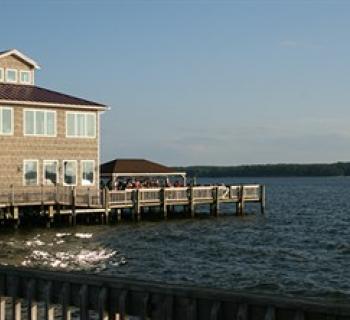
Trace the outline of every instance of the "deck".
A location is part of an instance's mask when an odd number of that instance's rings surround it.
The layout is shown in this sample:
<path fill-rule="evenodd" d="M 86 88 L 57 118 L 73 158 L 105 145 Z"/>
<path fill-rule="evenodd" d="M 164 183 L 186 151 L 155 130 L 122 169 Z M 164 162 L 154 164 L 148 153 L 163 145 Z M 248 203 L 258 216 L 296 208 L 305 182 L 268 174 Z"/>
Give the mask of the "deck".
<path fill-rule="evenodd" d="M 237 215 L 244 215 L 245 203 L 259 203 L 263 214 L 265 207 L 265 185 L 254 184 L 253 185 L 207 186 L 156 188 L 149 188 L 118 190 L 94 190 L 87 189 L 82 191 L 72 187 L 57 186 L 53 187 L 40 187 L 34 190 L 23 187 L 6 190 L 0 190 L 0 221 L 13 220 L 19 223 L 21 218 L 29 207 L 37 209 L 41 214 L 46 216 L 49 224 L 54 221 L 55 216 L 68 215 L 74 225 L 77 215 L 100 214 L 101 220 L 107 223 L 112 215 L 116 217 L 117 221 L 121 220 L 123 211 L 129 211 L 135 220 L 140 220 L 145 209 L 157 207 L 165 219 L 173 208 L 181 206 L 183 211 L 188 212 L 195 217 L 197 205 L 210 205 L 210 212 L 214 215 L 219 215 L 221 203 L 233 203 Z"/>

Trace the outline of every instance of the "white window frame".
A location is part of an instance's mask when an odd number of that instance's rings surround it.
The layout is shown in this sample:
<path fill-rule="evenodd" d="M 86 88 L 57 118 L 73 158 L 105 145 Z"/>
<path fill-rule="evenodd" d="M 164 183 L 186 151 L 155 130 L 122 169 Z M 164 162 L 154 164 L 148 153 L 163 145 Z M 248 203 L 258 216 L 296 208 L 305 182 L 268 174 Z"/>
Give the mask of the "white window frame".
<path fill-rule="evenodd" d="M 37 186 L 39 183 L 39 160 L 35 159 L 26 159 L 24 160 L 23 161 L 23 186 L 31 187 L 32 186 Z M 25 166 L 26 162 L 36 162 L 37 176 L 37 180 L 35 185 L 28 185 L 26 184 L 25 171 Z"/>
<path fill-rule="evenodd" d="M 32 82 L 32 72 L 28 70 L 20 70 L 19 82 L 22 84 L 31 84 Z M 22 81 L 22 74 L 25 74 L 26 72 L 29 76 L 29 80 L 28 82 L 24 81 Z"/>
<path fill-rule="evenodd" d="M 54 185 L 55 184 L 47 183 L 46 183 L 45 166 L 46 164 L 55 163 L 56 163 L 56 184 L 60 183 L 59 182 L 59 161 L 57 160 L 43 160 L 43 173 L 42 177 L 43 185 L 50 186 Z"/>
<path fill-rule="evenodd" d="M 18 70 L 16 69 L 11 68 L 7 68 L 6 71 L 6 82 L 11 83 L 18 83 Z M 8 72 L 10 71 L 14 71 L 15 73 L 15 80 L 9 80 L 8 77 Z"/>
<path fill-rule="evenodd" d="M 62 181 L 64 186 L 77 186 L 78 184 L 78 161 L 76 160 L 69 160 L 66 159 L 62 161 Z M 76 166 L 74 167 L 76 168 L 75 171 L 76 180 L 75 184 L 69 184 L 65 183 L 65 170 L 64 163 L 66 162 L 75 162 Z"/>
<path fill-rule="evenodd" d="M 14 112 L 12 107 L 2 106 L 0 106 L 0 136 L 2 135 L 9 136 L 13 135 L 14 131 Z M 11 112 L 11 132 L 9 133 L 3 133 L 2 122 L 2 111 L 4 110 L 10 110 Z"/>
<path fill-rule="evenodd" d="M 83 186 L 94 186 L 96 181 L 96 175 L 95 164 L 95 160 L 81 160 L 80 171 L 81 171 L 80 178 L 82 187 Z M 84 170 L 83 172 L 84 167 L 84 163 L 92 163 L 93 165 L 93 179 L 92 183 L 83 183 L 83 176 Z"/>
<path fill-rule="evenodd" d="M 24 136 L 41 137 L 56 137 L 57 135 L 57 112 L 56 110 L 42 109 L 31 109 L 27 108 L 23 110 L 23 134 Z M 45 113 L 44 120 L 44 126 L 47 132 L 47 112 L 54 113 L 55 120 L 54 123 L 55 123 L 54 134 L 50 135 L 46 134 L 39 134 L 33 133 L 35 134 L 26 133 L 26 113 L 27 111 L 40 112 L 40 111 Z M 34 116 L 34 130 L 36 130 L 36 116 Z"/>
<path fill-rule="evenodd" d="M 2 67 L 0 67 L 0 72 L 1 70 L 0 75 L 0 82 L 4 82 L 5 80 L 5 69 Z"/>
<path fill-rule="evenodd" d="M 97 135 L 97 121 L 96 113 L 92 112 L 82 112 L 70 111 L 66 111 L 66 137 L 69 138 L 75 138 L 82 139 L 80 138 L 87 139 L 96 139 Z M 94 135 L 93 136 L 89 136 L 87 135 L 81 136 L 77 135 L 77 117 L 76 115 L 82 115 L 80 114 L 87 115 L 93 115 L 94 119 L 95 127 Z M 74 121 L 75 128 L 74 132 L 75 131 L 74 135 L 69 135 L 68 132 L 68 115 L 71 114 L 75 115 Z M 87 124 L 86 126 L 87 121 L 87 117 L 86 116 L 84 120 L 85 122 L 85 129 L 87 132 Z"/>

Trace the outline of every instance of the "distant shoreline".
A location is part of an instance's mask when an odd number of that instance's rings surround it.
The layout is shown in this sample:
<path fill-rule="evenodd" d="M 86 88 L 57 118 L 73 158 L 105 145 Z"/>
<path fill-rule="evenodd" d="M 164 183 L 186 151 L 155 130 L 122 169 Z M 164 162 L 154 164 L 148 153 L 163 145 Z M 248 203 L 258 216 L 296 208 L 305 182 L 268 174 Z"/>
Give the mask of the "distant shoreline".
<path fill-rule="evenodd" d="M 197 166 L 173 167 L 177 170 L 186 172 L 191 177 L 205 177 L 209 178 L 214 177 L 272 177 L 333 177 L 350 176 L 350 162 L 336 162 L 338 163 L 318 164 L 274 164 L 252 165 L 226 166 Z"/>

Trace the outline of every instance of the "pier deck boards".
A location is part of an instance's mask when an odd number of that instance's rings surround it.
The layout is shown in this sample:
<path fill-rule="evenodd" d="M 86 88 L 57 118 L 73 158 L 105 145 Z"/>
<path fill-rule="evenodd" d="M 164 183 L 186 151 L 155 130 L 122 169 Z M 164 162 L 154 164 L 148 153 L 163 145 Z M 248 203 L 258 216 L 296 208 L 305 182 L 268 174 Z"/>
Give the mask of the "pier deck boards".
<path fill-rule="evenodd" d="M 104 220 L 108 223 L 108 218 L 111 213 L 117 215 L 117 220 L 121 220 L 121 215 L 120 211 L 125 210 L 133 211 L 133 217 L 140 221 L 141 217 L 141 211 L 145 208 L 158 207 L 166 219 L 167 213 L 172 207 L 183 206 L 194 217 L 196 207 L 200 205 L 209 205 L 211 214 L 219 215 L 220 205 L 224 203 L 230 203 L 236 205 L 236 213 L 240 215 L 244 215 L 244 208 L 246 203 L 259 203 L 263 214 L 265 207 L 265 186 L 256 184 L 251 185 L 212 186 L 177 187 L 167 188 L 149 188 L 118 190 L 88 190 L 84 193 L 77 193 L 75 188 L 62 187 L 50 188 L 45 188 L 41 187 L 37 192 L 28 192 L 24 189 L 18 189 L 12 188 L 10 192 L 5 192 L 0 190 L 0 221 L 8 219 L 19 220 L 21 216 L 20 211 L 24 214 L 28 208 L 35 209 L 52 221 L 56 215 L 68 215 L 72 216 L 94 214 L 98 213 L 104 216 Z"/>

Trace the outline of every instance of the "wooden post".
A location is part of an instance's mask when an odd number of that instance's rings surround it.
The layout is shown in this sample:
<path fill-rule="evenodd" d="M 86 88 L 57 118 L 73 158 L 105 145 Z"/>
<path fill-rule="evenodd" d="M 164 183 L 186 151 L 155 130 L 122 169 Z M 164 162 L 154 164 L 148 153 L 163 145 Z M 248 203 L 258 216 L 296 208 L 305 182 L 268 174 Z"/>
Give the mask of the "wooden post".
<path fill-rule="evenodd" d="M 194 216 L 195 218 L 195 207 L 194 190 L 192 185 L 190 188 L 190 211 L 192 219 Z"/>
<path fill-rule="evenodd" d="M 54 216 L 54 209 L 52 205 L 51 204 L 48 208 L 48 213 L 47 228 L 50 228 L 53 222 Z"/>
<path fill-rule="evenodd" d="M 0 320 L 5 320 L 6 314 L 6 302 L 5 298 L 1 297 L 0 298 Z"/>
<path fill-rule="evenodd" d="M 20 223 L 19 213 L 19 209 L 16 205 L 14 208 L 13 206 L 13 218 L 15 222 L 15 228 L 17 229 L 19 227 Z"/>
<path fill-rule="evenodd" d="M 214 190 L 214 215 L 217 216 L 219 215 L 220 197 L 219 188 L 221 187 L 217 186 L 216 186 Z"/>
<path fill-rule="evenodd" d="M 76 189 L 74 186 L 72 189 L 72 201 L 71 205 L 72 213 L 72 225 L 75 226 L 76 224 Z"/>
<path fill-rule="evenodd" d="M 109 222 L 109 207 L 110 197 L 109 190 L 108 188 L 104 188 L 103 191 L 104 206 L 105 212 L 105 223 L 108 224 Z"/>
<path fill-rule="evenodd" d="M 134 220 L 139 221 L 141 220 L 141 194 L 140 189 L 136 189 L 135 191 L 134 189 L 134 207 L 133 216 Z"/>
<path fill-rule="evenodd" d="M 240 186 L 239 195 L 239 201 L 236 206 L 236 211 L 237 215 L 243 216 L 244 214 L 244 186 L 242 185 Z"/>
<path fill-rule="evenodd" d="M 13 317 L 11 317 L 15 320 L 20 320 L 21 318 L 21 300 L 17 298 L 13 298 L 12 312 Z"/>
<path fill-rule="evenodd" d="M 260 198 L 261 210 L 261 214 L 264 214 L 265 213 L 266 201 L 266 196 L 265 185 L 261 185 L 260 188 Z"/>
<path fill-rule="evenodd" d="M 11 196 L 10 198 L 11 206 L 14 206 L 15 204 L 15 195 L 14 186 L 15 185 L 11 184 Z"/>
<path fill-rule="evenodd" d="M 161 207 L 164 217 L 164 219 L 167 219 L 167 205 L 166 192 L 165 188 L 162 188 L 160 193 Z"/>
<path fill-rule="evenodd" d="M 88 190 L 88 207 L 90 208 L 92 204 L 92 199 L 91 194 L 90 190 L 91 191 L 89 187 Z"/>

